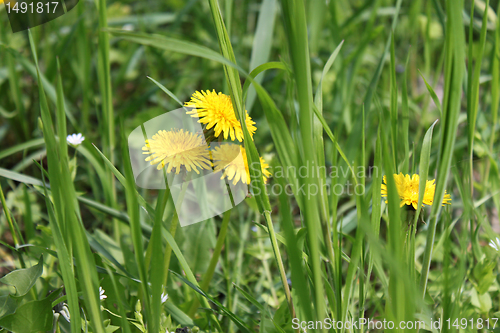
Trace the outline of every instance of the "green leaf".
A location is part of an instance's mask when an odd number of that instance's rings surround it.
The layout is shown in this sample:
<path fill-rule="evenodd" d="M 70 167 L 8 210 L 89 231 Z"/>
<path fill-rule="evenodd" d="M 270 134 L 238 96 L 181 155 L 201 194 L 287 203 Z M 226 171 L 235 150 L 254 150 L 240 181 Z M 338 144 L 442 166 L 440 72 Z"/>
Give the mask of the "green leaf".
<path fill-rule="evenodd" d="M 27 184 L 37 185 L 39 186 L 43 186 L 43 182 L 38 179 L 28 176 L 22 174 L 17 172 L 12 171 L 2 168 L 0 168 L 0 177 L 2 177 L 20 182 Z"/>
<path fill-rule="evenodd" d="M 473 272 L 474 283 L 477 291 L 480 296 L 487 292 L 489 288 L 495 279 L 495 275 L 493 271 L 496 267 L 496 261 L 489 261 L 485 260 L 485 261 L 479 263 L 474 267 Z"/>
<path fill-rule="evenodd" d="M 322 72 L 321 78 L 316 90 L 314 98 L 314 102 L 317 108 L 322 112 L 323 107 L 322 102 L 323 104 L 322 93 L 322 84 L 326 74 L 327 74 L 333 64 L 339 53 L 341 49 L 344 42 L 345 41 L 342 41 L 330 56 L 325 65 Z"/>
<path fill-rule="evenodd" d="M 27 150 L 28 149 L 38 147 L 43 145 L 44 143 L 44 139 L 42 138 L 37 138 L 39 139 L 34 139 L 14 146 L 0 151 L 0 160 L 15 153 Z"/>
<path fill-rule="evenodd" d="M 52 327 L 53 318 L 52 307 L 52 297 L 48 297 L 39 301 L 31 301 L 19 307 L 15 313 L 6 316 L 0 319 L 0 327 L 8 330 L 14 333 L 34 333 L 42 331 L 43 332 L 50 330 Z"/>
<path fill-rule="evenodd" d="M 418 204 L 417 209 L 415 214 L 414 223 L 416 225 L 421 208 L 426 186 L 428 175 L 431 145 L 432 139 L 433 129 L 436 124 L 438 120 L 436 120 L 431 126 L 425 134 L 422 146 L 420 159 L 419 170 L 419 191 Z"/>
<path fill-rule="evenodd" d="M 0 296 L 0 318 L 13 313 L 16 311 L 17 305 L 16 301 L 9 296 L 11 295 L 2 295 L 4 296 Z"/>
<path fill-rule="evenodd" d="M 492 307 L 492 302 L 491 297 L 488 292 L 482 295 L 478 295 L 477 291 L 474 289 L 472 289 L 471 294 L 471 304 L 481 310 L 482 313 L 486 314 L 490 311 Z"/>
<path fill-rule="evenodd" d="M 182 107 L 183 107 L 183 103 L 176 97 L 174 93 L 173 93 L 167 88 L 163 85 L 152 78 L 148 76 L 148 80 L 149 79 L 154 83 L 163 91 L 172 98 Z"/>
<path fill-rule="evenodd" d="M 410 52 L 407 57 L 404 77 L 402 85 L 402 130 L 404 150 L 404 159 L 401 171 L 405 174 L 409 173 L 409 159 L 410 155 L 409 150 L 409 113 L 408 90 L 408 76 L 409 68 Z"/>
<path fill-rule="evenodd" d="M 126 144 L 125 134 L 122 128 L 121 132 L 122 142 L 122 152 L 125 175 L 123 178 L 126 194 L 127 209 L 130 220 L 131 236 L 134 249 L 135 260 L 140 279 L 143 282 L 140 284 L 142 295 L 142 300 L 145 304 L 147 322 L 150 322 L 151 307 L 150 290 L 147 277 L 147 271 L 144 254 L 144 246 L 140 224 L 140 215 L 138 198 L 133 175 L 128 148 Z M 111 162 L 109 162 L 109 166 L 113 166 Z M 102 155 L 105 159 L 106 162 L 108 160 Z"/>
<path fill-rule="evenodd" d="M 244 98 L 246 97 L 251 84 L 257 82 L 256 78 L 261 73 L 267 70 L 272 69 L 277 69 L 288 70 L 288 69 L 284 63 L 280 62 L 269 62 L 262 64 L 254 68 L 249 75 L 249 77 L 253 78 L 253 80 L 248 79 L 246 80 L 242 89 L 243 94 Z M 249 98 L 251 97 L 247 97 L 247 101 Z"/>
<path fill-rule="evenodd" d="M 191 318 L 175 305 L 173 304 L 171 300 L 167 300 L 167 301 L 164 305 L 168 312 L 172 317 L 175 320 L 181 325 L 184 326 L 190 326 L 190 327 L 195 325 Z"/>
<path fill-rule="evenodd" d="M 277 9 L 277 0 L 264 0 L 261 5 L 253 42 L 249 68 L 252 71 L 260 65 L 268 61 L 273 42 L 273 37 L 274 25 Z M 248 93 L 248 96 L 246 100 L 246 108 L 250 112 L 256 96 L 255 90 L 251 88 Z M 256 82 L 261 83 L 264 75 L 254 76 Z"/>
<path fill-rule="evenodd" d="M 108 166 L 117 179 L 123 186 L 127 186 L 127 182 L 125 178 L 120 172 L 106 156 L 94 145 L 93 144 L 94 147 L 101 156 L 106 165 Z M 152 220 L 154 220 L 154 210 L 137 191 L 134 186 L 134 188 L 139 204 L 146 209 Z"/>
<path fill-rule="evenodd" d="M 110 215 L 112 217 L 124 222 L 129 223 L 129 219 L 128 215 L 124 212 L 119 211 L 103 204 L 87 198 L 81 196 L 77 198 L 80 202 L 103 213 Z M 151 228 L 150 228 L 146 230 L 150 232 L 151 232 Z"/>
<path fill-rule="evenodd" d="M 43 271 L 43 254 L 36 265 L 32 267 L 24 269 L 19 269 L 12 272 L 0 279 L 0 282 L 12 286 L 16 288 L 16 296 L 20 297 L 26 295 L 36 282 L 37 279 L 42 275 Z"/>
<path fill-rule="evenodd" d="M 93 249 L 107 259 L 121 271 L 126 275 L 131 278 L 136 278 L 125 269 L 113 256 L 106 248 L 105 246 L 101 244 L 95 236 L 87 232 L 86 231 L 87 238 L 92 249 Z"/>
<path fill-rule="evenodd" d="M 419 71 L 420 74 L 434 102 L 440 113 L 440 114 L 442 113 L 441 108 L 441 103 L 434 90 L 428 83 L 423 74 Z"/>
<path fill-rule="evenodd" d="M 216 61 L 231 66 L 236 66 L 236 65 L 222 56 L 217 52 L 209 48 L 189 42 L 160 35 L 154 34 L 151 35 L 143 33 L 137 33 L 108 28 L 109 29 L 104 29 L 113 35 L 129 41 L 170 51 L 177 52 L 200 57 Z M 236 67 L 240 70 L 242 68 Z"/>
<path fill-rule="evenodd" d="M 445 65 L 445 88 L 443 102 L 441 130 L 435 193 L 433 202 L 441 202 L 444 196 L 446 183 L 448 179 L 455 143 L 462 98 L 462 86 L 464 78 L 465 48 L 465 40 L 462 14 L 463 0 L 447 0 L 447 10 L 446 31 L 453 31 L 453 33 L 446 33 L 446 37 L 445 50 L 446 54 Z M 437 204 L 432 206 L 424 255 L 422 263 L 422 268 L 420 280 L 421 294 L 423 299 L 425 294 L 431 261 L 434 240 L 436 232 L 437 218 L 441 210 L 441 205 Z"/>

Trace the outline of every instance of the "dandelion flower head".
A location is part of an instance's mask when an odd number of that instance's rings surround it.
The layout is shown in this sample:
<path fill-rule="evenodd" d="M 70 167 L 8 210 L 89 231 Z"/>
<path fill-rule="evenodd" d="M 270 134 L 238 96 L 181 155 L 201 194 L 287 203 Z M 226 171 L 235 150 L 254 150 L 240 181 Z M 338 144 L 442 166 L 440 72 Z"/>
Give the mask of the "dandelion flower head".
<path fill-rule="evenodd" d="M 222 144 L 214 148 L 212 152 L 214 161 L 215 172 L 223 170 L 222 180 L 225 176 L 228 180 L 232 180 L 233 186 L 240 180 L 245 184 L 250 184 L 250 175 L 247 161 L 246 150 L 242 146 L 234 144 Z M 267 178 L 272 174 L 267 170 L 269 166 L 262 157 L 260 157 L 261 171 L 264 182 L 266 182 Z"/>
<path fill-rule="evenodd" d="M 152 165 L 158 164 L 157 169 L 160 170 L 166 166 L 167 168 L 167 173 L 169 173 L 174 169 L 177 175 L 181 171 L 181 167 L 185 167 L 187 171 L 194 171 L 199 175 L 199 170 L 211 168 L 210 156 L 207 145 L 201 135 L 180 129 L 174 129 L 169 131 L 161 130 L 157 133 L 153 135 L 151 139 L 146 140 L 146 144 L 142 149 L 144 154 L 150 155 L 146 159 Z"/>
<path fill-rule="evenodd" d="M 187 112 L 192 117 L 200 117 L 199 122 L 206 125 L 206 129 L 214 128 L 215 137 L 219 137 L 222 133 L 225 140 L 229 137 L 234 141 L 236 139 L 241 142 L 243 141 L 243 131 L 240 123 L 236 117 L 232 102 L 230 96 L 220 93 L 216 93 L 214 89 L 211 93 L 209 90 L 204 91 L 196 91 L 192 96 L 190 101 L 185 103 L 185 106 L 195 108 Z M 246 127 L 252 137 L 256 130 L 255 123 L 246 111 Z"/>
<path fill-rule="evenodd" d="M 393 174 L 399 196 L 401 200 L 400 206 L 409 205 L 416 209 L 418 205 L 419 189 L 419 175 L 415 174 L 410 177 L 410 175 L 405 175 L 401 174 Z M 427 180 L 426 183 L 422 204 L 431 206 L 433 204 L 435 189 L 435 180 Z M 381 186 L 381 191 L 382 197 L 387 197 L 387 180 L 385 175 L 383 179 L 383 183 Z M 445 192 L 443 199 L 442 204 L 451 204 L 451 196 Z"/>

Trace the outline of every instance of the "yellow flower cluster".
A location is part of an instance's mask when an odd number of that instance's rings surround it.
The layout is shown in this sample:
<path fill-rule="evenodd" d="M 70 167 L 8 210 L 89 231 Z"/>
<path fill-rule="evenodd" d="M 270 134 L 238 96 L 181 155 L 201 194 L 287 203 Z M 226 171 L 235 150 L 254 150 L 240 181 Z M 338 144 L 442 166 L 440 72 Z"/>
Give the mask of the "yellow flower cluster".
<path fill-rule="evenodd" d="M 419 175 L 415 174 L 410 177 L 410 175 L 404 175 L 402 173 L 393 175 L 398 193 L 401 200 L 400 207 L 407 205 L 411 206 L 417 210 L 419 194 Z M 435 189 L 435 180 L 427 180 L 424 194 L 422 204 L 431 206 L 433 204 Z M 387 180 L 385 175 L 383 179 L 384 184 L 381 185 L 381 191 L 382 197 L 387 197 Z M 442 202 L 442 205 L 447 204 L 451 204 L 451 196 L 445 192 Z"/>
<path fill-rule="evenodd" d="M 153 165 L 158 164 L 157 169 L 166 168 L 167 173 L 174 171 L 178 174 L 183 166 L 188 171 L 195 171 L 198 175 L 200 170 L 214 170 L 214 172 L 223 171 L 221 179 L 226 178 L 235 184 L 239 181 L 246 184 L 250 184 L 250 177 L 245 148 L 238 144 L 222 143 L 210 151 L 207 144 L 202 135 L 182 130 L 174 129 L 169 131 L 161 130 L 146 141 L 145 145 L 142 149 L 144 154 L 150 155 L 145 159 Z M 185 105 L 188 109 L 187 114 L 200 119 L 197 121 L 205 126 L 205 131 L 213 131 L 213 137 L 219 139 L 227 139 L 243 141 L 243 133 L 240 122 L 237 120 L 230 96 L 220 93 L 213 92 L 207 91 L 196 91 Z M 255 123 L 246 112 L 245 124 L 252 138 L 256 130 Z M 270 175 L 269 166 L 261 156 L 260 160 L 264 182 Z"/>

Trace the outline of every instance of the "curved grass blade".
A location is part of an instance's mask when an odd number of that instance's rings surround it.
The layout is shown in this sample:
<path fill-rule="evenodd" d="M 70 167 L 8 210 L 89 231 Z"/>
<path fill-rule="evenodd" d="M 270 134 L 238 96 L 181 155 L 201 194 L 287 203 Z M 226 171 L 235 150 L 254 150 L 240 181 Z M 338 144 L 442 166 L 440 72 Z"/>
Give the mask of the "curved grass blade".
<path fill-rule="evenodd" d="M 268 61 L 272 46 L 273 40 L 274 25 L 277 9 L 277 0 L 264 0 L 261 5 L 253 42 L 250 60 L 249 70 L 252 71 L 262 64 L 266 63 Z M 250 89 L 247 96 L 245 105 L 247 110 L 250 112 L 256 97 L 256 93 L 254 89 Z M 264 75 L 259 76 L 255 75 L 254 77 L 257 83 L 261 84 Z"/>
<path fill-rule="evenodd" d="M 427 131 L 425 135 L 423 140 L 420 158 L 419 171 L 419 189 L 418 204 L 414 220 L 415 227 L 422 207 L 422 202 L 424 197 L 428 174 L 430 159 L 430 155 L 432 139 L 433 129 L 436 124 L 439 120 L 436 120 Z"/>
<path fill-rule="evenodd" d="M 434 90 L 428 83 L 423 74 L 422 74 L 419 69 L 419 73 L 424 81 L 425 84 L 430 94 L 432 99 L 434 102 L 440 113 L 441 115 L 442 113 L 441 103 Z"/>
<path fill-rule="evenodd" d="M 14 146 L 0 151 L 0 160 L 11 155 L 15 154 L 15 153 L 24 151 L 33 148 L 41 146 L 45 143 L 43 138 L 37 138 L 39 139 L 34 139 Z"/>

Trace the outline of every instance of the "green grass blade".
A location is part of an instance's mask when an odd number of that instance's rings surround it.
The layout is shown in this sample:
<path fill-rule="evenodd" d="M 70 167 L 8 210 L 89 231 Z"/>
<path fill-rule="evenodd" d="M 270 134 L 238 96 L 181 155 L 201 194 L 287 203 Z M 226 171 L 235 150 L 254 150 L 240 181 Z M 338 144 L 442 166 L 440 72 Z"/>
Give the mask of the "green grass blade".
<path fill-rule="evenodd" d="M 409 174 L 409 157 L 410 159 L 409 152 L 409 118 L 408 85 L 408 76 L 409 68 L 408 66 L 410 58 L 410 53 L 408 53 L 405 69 L 405 73 L 402 86 L 402 129 L 404 149 L 404 157 L 403 164 L 401 170 L 404 174 Z"/>
<path fill-rule="evenodd" d="M 438 120 L 436 120 L 431 126 L 426 133 L 423 140 L 420 158 L 419 171 L 419 189 L 418 204 L 415 215 L 414 222 L 414 226 L 416 227 L 418 219 L 420 213 L 425 192 L 426 185 L 428 177 L 428 173 L 430 161 L 430 157 L 432 138 L 433 129 L 436 124 Z"/>
<path fill-rule="evenodd" d="M 27 141 L 0 151 L 0 160 L 16 153 L 27 150 L 31 148 L 42 146 L 44 142 L 44 138 L 38 138 L 40 139 L 35 139 Z"/>
<path fill-rule="evenodd" d="M 295 317 L 295 312 L 291 298 L 290 290 L 288 285 L 278 244 L 274 232 L 270 213 L 271 207 L 268 197 L 266 193 L 262 177 L 260 159 L 254 143 L 246 126 L 245 117 L 245 113 L 243 102 L 243 95 L 238 70 L 232 66 L 225 65 L 224 67 L 230 93 L 237 119 L 239 119 L 244 136 L 245 147 L 247 154 L 247 160 L 252 188 L 260 212 L 265 215 L 266 221 L 275 258 L 278 265 L 281 281 L 284 289 L 290 312 L 292 317 Z M 216 0 L 209 0 L 210 7 L 216 30 L 221 54 L 232 63 L 236 63 L 234 54 L 228 34 L 223 21 L 219 6 Z"/>
<path fill-rule="evenodd" d="M 144 246 L 140 218 L 138 197 L 135 186 L 134 178 L 127 145 L 125 135 L 122 130 L 122 150 L 125 178 L 125 184 L 127 207 L 128 214 L 130 221 L 130 229 L 134 250 L 135 260 L 141 281 L 142 303 L 145 307 L 147 322 L 152 324 L 151 311 L 151 307 L 150 290 L 148 282 L 146 264 L 144 254 Z"/>
<path fill-rule="evenodd" d="M 121 290 L 119 288 L 114 275 L 108 265 L 104 264 L 106 270 L 110 278 L 114 291 L 115 295 L 117 295 L 118 301 L 118 302 L 117 306 L 120 314 L 121 324 L 121 329 L 122 329 L 124 333 L 131 333 L 130 326 L 128 322 L 127 321 L 126 313 L 123 305 L 124 301 L 123 302 Z"/>
<path fill-rule="evenodd" d="M 173 52 L 178 52 L 219 62 L 229 66 L 237 66 L 232 62 L 225 58 L 219 53 L 209 48 L 194 43 L 181 40 L 160 35 L 130 32 L 121 30 L 108 28 L 107 31 L 113 35 L 129 41 L 144 45 L 152 46 L 158 48 Z M 237 68 L 243 72 L 242 68 L 238 67 Z"/>
<path fill-rule="evenodd" d="M 378 239 L 380 232 L 381 214 L 382 216 L 381 207 L 381 202 L 382 166 L 382 153 L 380 133 L 380 128 L 377 132 L 376 145 L 374 155 L 374 164 L 373 162 L 375 172 L 372 181 L 372 210 L 371 221 L 372 233 L 375 239 Z M 374 254 L 370 250 L 367 262 L 368 264 L 367 283 L 370 283 L 370 276 L 373 268 Z"/>
<path fill-rule="evenodd" d="M 316 89 L 314 99 L 315 104 L 318 110 L 323 110 L 323 92 L 322 94 L 323 81 L 326 75 L 329 71 L 331 67 L 336 59 L 344 43 L 344 41 L 342 41 L 333 52 L 330 56 L 325 65 L 323 69 L 318 87 Z"/>
<path fill-rule="evenodd" d="M 442 113 L 441 103 L 440 101 L 432 86 L 430 86 L 425 78 L 421 72 L 419 71 L 420 74 L 422 78 L 423 79 L 428 91 L 431 96 L 431 97 L 434 102 L 440 113 L 441 115 Z"/>
<path fill-rule="evenodd" d="M 205 304 L 207 299 L 213 303 L 226 315 L 239 327 L 242 332 L 247 332 L 249 333 L 253 331 L 242 321 L 233 313 L 214 298 L 209 295 L 200 289 L 197 283 L 193 283 L 190 279 L 186 279 L 177 273 L 173 271 L 171 272 L 182 281 L 199 294 L 205 302 Z"/>
<path fill-rule="evenodd" d="M 388 140 L 385 135 L 381 135 L 382 153 L 382 161 L 384 166 L 387 189 L 388 213 L 389 217 L 388 236 L 388 247 L 387 251 L 391 253 L 393 258 L 391 260 L 392 266 L 389 272 L 389 292 L 390 302 L 386 303 L 386 316 L 392 320 L 399 322 L 404 319 L 403 315 L 404 311 L 404 302 L 400 299 L 405 297 L 405 293 L 402 287 L 403 283 L 400 276 L 397 267 L 401 267 L 403 262 L 400 248 L 403 243 L 401 240 L 401 226 L 402 222 L 400 219 L 400 201 L 394 177 L 393 160 L 389 150 Z"/>
<path fill-rule="evenodd" d="M 245 82 L 242 90 L 244 98 L 245 100 L 245 96 L 248 102 L 249 97 L 247 96 L 249 88 L 252 83 L 259 83 L 256 79 L 259 75 L 260 74 L 265 71 L 271 69 L 277 69 L 288 70 L 288 69 L 284 63 L 280 62 L 267 62 L 256 67 L 250 72 L 249 77 L 253 78 L 255 80 L 251 80 L 247 79 Z"/>
<path fill-rule="evenodd" d="M 315 150 L 310 147 L 316 147 L 315 135 L 319 141 L 318 134 L 314 132 L 313 125 L 314 121 L 313 112 L 314 105 L 308 41 L 304 2 L 300 0 L 294 1 L 285 1 L 281 1 L 285 29 L 294 76 L 299 107 L 299 122 L 301 142 L 302 162 L 307 165 L 312 165 L 318 161 Z M 303 219 L 308 231 L 310 254 L 313 276 L 313 293 L 315 301 L 315 319 L 322 321 L 325 317 L 326 309 L 320 259 L 319 247 L 321 240 L 322 229 L 320 222 L 320 215 L 318 210 L 321 198 L 308 196 L 302 198 Z M 308 189 L 314 187 L 318 188 L 319 180 L 317 176 L 309 175 L 309 177 L 299 177 L 299 183 Z"/>
<path fill-rule="evenodd" d="M 492 74 L 491 87 L 491 104 L 492 124 L 497 124 L 498 118 L 498 111 L 500 103 L 500 19 L 497 18 L 500 13 L 500 2 L 496 11 L 497 15 L 495 34 L 495 40 L 494 47 L 492 51 L 491 62 L 491 70 Z M 496 132 L 493 128 L 492 132 L 490 136 L 489 144 L 489 148 L 492 153 L 493 147 L 496 139 Z M 490 167 L 492 162 L 489 159 L 487 166 L 485 170 L 485 174 L 484 179 L 486 184 L 489 185 Z M 498 210 L 498 204 L 497 207 Z"/>
<path fill-rule="evenodd" d="M 199 285 L 186 260 L 179 247 L 173 237 L 171 233 L 164 228 L 162 228 L 162 234 L 176 256 L 182 269 L 183 269 L 187 278 L 187 282 L 202 296 L 199 296 L 200 303 L 206 308 L 210 308 L 210 305 L 208 304 L 207 297 L 205 293 L 199 289 Z M 210 317 L 216 326 L 220 329 L 220 324 L 216 318 L 212 313 Z M 173 274 L 178 275 L 176 272 L 171 271 Z"/>
<path fill-rule="evenodd" d="M 154 223 L 151 240 L 150 238 L 152 253 L 151 262 L 150 277 L 152 298 L 151 301 L 151 320 L 152 318 L 151 328 L 153 332 L 159 331 L 160 327 L 161 307 L 161 298 L 164 273 L 162 269 L 156 269 L 162 267 L 164 258 L 164 250 L 162 244 L 161 230 L 163 222 L 163 218 L 165 209 L 169 195 L 170 194 L 166 190 L 160 192 L 157 201 Z M 166 174 L 165 176 L 165 183 L 166 181 Z"/>
<path fill-rule="evenodd" d="M 52 182 L 52 190 L 54 197 L 55 207 L 59 212 L 57 215 L 60 221 L 64 220 L 68 223 L 67 230 L 61 232 L 65 237 L 71 235 L 72 247 L 75 253 L 79 278 L 85 296 L 84 300 L 92 322 L 92 326 L 96 333 L 104 333 L 100 308 L 97 273 L 95 269 L 95 263 L 91 253 L 89 245 L 83 233 L 83 226 L 77 218 L 79 214 L 78 208 L 76 205 L 76 196 L 73 184 L 70 177 L 68 162 L 60 159 L 60 154 L 54 133 L 52 120 L 45 94 L 43 82 L 39 76 L 39 95 L 44 137 L 46 141 L 49 172 L 49 178 Z M 35 64 L 38 64 L 35 47 L 30 33 L 30 42 L 35 60 Z"/>
<path fill-rule="evenodd" d="M 398 166 L 396 162 L 398 159 L 398 100 L 398 91 L 396 77 L 396 66 L 394 38 L 394 33 L 391 34 L 390 59 L 390 107 L 391 129 L 391 140 L 393 155 L 393 160 L 395 173 L 398 173 Z M 364 127 L 363 132 L 364 134 Z"/>
<path fill-rule="evenodd" d="M 445 188 L 448 178 L 458 124 L 458 116 L 460 112 L 462 89 L 462 85 L 464 77 L 465 51 L 465 37 L 463 31 L 463 25 L 461 8 L 463 8 L 463 1 L 448 0 L 446 9 L 447 11 L 446 41 L 445 46 L 446 51 L 445 68 L 445 89 L 443 102 L 442 123 L 440 137 L 440 143 L 438 157 L 438 166 L 437 177 L 434 200 L 436 204 L 432 206 L 425 249 L 420 281 L 421 293 L 422 299 L 425 294 L 427 287 L 431 256 L 435 237 L 437 220 L 441 207 L 440 203 L 444 196 Z"/>
<path fill-rule="evenodd" d="M 127 186 L 127 181 L 126 179 L 120 172 L 102 152 L 94 145 L 94 147 L 101 156 L 106 165 L 110 168 L 111 171 L 117 179 L 123 186 Z M 155 216 L 154 210 L 138 192 L 134 188 L 139 204 L 146 209 L 151 218 L 154 220 L 154 214 Z"/>
<path fill-rule="evenodd" d="M 149 79 L 154 83 L 163 91 L 172 98 L 182 107 L 183 107 L 183 103 L 168 89 L 165 87 L 163 85 L 152 78 L 150 77 L 147 78 Z"/>
<path fill-rule="evenodd" d="M 473 196 L 474 183 L 473 172 L 473 162 L 474 140 L 474 135 L 479 105 L 479 91 L 481 68 L 485 47 L 487 31 L 489 0 L 485 0 L 485 9 L 483 15 L 479 45 L 479 51 L 477 55 L 474 68 L 473 77 L 471 77 L 472 70 L 473 46 L 474 44 L 471 37 L 473 24 L 472 25 L 474 7 L 475 3 L 472 2 L 469 42 L 469 70 L 467 92 L 467 127 L 470 164 L 469 162 L 470 174 L 470 197 L 472 202 Z"/>
<path fill-rule="evenodd" d="M 50 202 L 46 186 L 44 186 L 45 200 L 49 216 L 49 224 L 53 235 L 59 261 L 59 265 L 62 274 L 68 302 L 69 310 L 75 316 L 80 312 L 78 297 L 78 293 L 74 277 L 73 264 L 73 260 L 68 251 L 59 226 L 61 221 L 57 221 L 56 218 L 52 203 Z M 81 323 L 79 320 L 75 320 L 71 325 L 71 332 L 76 333 L 81 332 Z M 43 178 L 43 171 L 42 176 Z"/>
<path fill-rule="evenodd" d="M 277 0 L 264 0 L 261 5 L 253 42 L 249 68 L 252 71 L 262 64 L 266 63 L 269 58 L 272 46 L 273 39 L 274 25 L 276 14 L 277 4 Z M 250 88 L 246 101 L 246 109 L 250 112 L 255 101 L 256 93 L 254 88 Z M 259 84 L 262 82 L 264 75 L 253 76 Z"/>

